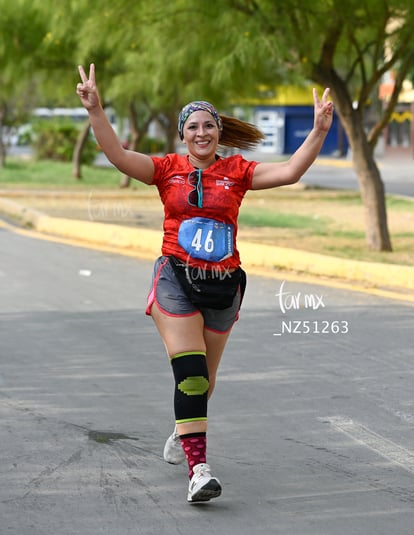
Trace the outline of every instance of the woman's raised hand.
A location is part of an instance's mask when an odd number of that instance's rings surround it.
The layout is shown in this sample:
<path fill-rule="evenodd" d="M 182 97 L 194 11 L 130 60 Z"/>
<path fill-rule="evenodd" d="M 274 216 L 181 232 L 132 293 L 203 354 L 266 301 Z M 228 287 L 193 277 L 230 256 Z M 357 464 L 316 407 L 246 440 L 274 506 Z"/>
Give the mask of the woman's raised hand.
<path fill-rule="evenodd" d="M 327 132 L 332 124 L 334 107 L 332 102 L 327 100 L 330 92 L 329 88 L 326 88 L 323 93 L 321 100 L 319 99 L 318 94 L 316 89 L 314 87 L 313 91 L 314 107 L 314 129 Z"/>
<path fill-rule="evenodd" d="M 78 66 L 79 73 L 81 78 L 82 82 L 77 84 L 77 88 L 76 91 L 81 100 L 82 104 L 88 111 L 100 106 L 100 100 L 98 90 L 96 85 L 95 76 L 95 67 L 92 62 L 89 69 L 89 78 L 86 74 L 82 65 Z"/>

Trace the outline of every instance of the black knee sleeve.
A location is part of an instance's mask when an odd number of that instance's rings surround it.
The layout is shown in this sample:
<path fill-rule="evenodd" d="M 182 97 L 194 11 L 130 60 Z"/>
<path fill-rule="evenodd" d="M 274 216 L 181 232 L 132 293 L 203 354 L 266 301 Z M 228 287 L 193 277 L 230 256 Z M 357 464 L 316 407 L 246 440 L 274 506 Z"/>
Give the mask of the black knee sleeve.
<path fill-rule="evenodd" d="M 186 352 L 175 355 L 171 360 L 175 381 L 174 407 L 176 423 L 184 423 L 194 421 L 207 420 L 207 399 L 209 386 L 208 371 L 206 360 L 205 353 L 201 352 Z"/>

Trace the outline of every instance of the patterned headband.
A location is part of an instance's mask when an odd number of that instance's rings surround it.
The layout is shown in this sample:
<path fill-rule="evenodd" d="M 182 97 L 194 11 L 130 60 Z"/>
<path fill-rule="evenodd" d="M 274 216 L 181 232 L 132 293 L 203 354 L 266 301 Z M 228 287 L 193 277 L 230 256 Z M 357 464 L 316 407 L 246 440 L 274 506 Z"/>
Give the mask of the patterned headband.
<path fill-rule="evenodd" d="M 181 140 L 183 140 L 183 133 L 184 125 L 190 115 L 196 111 L 206 111 L 210 113 L 214 119 L 220 132 L 223 130 L 223 124 L 218 112 L 214 106 L 208 102 L 204 101 L 193 101 L 185 106 L 181 111 L 178 117 L 178 129 L 179 135 Z"/>

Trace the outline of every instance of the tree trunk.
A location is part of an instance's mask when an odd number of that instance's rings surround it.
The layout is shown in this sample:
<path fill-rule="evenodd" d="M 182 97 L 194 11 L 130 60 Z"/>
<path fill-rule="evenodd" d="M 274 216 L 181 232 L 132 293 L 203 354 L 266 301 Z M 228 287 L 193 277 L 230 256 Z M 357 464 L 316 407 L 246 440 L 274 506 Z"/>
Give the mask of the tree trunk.
<path fill-rule="evenodd" d="M 3 168 L 6 166 L 6 148 L 3 142 L 2 136 L 0 136 L 0 167 Z M 1 122 L 0 124 L 0 130 L 1 128 Z"/>
<path fill-rule="evenodd" d="M 366 236 L 367 247 L 373 251 L 392 251 L 391 241 L 387 221 L 387 216 L 384 183 L 381 178 L 380 172 L 374 158 L 373 150 L 368 143 L 364 132 L 359 132 L 359 135 L 355 135 L 355 130 L 354 135 L 351 145 L 354 169 L 358 178 L 365 214 Z"/>
<path fill-rule="evenodd" d="M 5 145 L 3 141 L 3 120 L 5 115 L 5 111 L 4 107 L 0 107 L 0 168 L 4 168 L 6 164 L 6 149 Z"/>
<path fill-rule="evenodd" d="M 364 127 L 364 116 L 365 108 L 362 104 L 355 108 L 345 83 L 335 72 L 332 68 L 323 68 L 319 65 L 314 68 L 312 74 L 313 80 L 325 87 L 331 87 L 331 96 L 335 104 L 336 111 L 340 118 L 343 127 L 347 135 L 352 152 L 353 166 L 358 178 L 360 192 L 364 207 L 365 217 L 366 241 L 368 249 L 374 251 L 393 251 L 388 226 L 384 185 L 374 157 L 375 140 L 370 141 Z"/>
<path fill-rule="evenodd" d="M 129 115 L 130 133 L 131 137 L 128 146 L 129 150 L 137 151 L 139 149 L 139 145 L 140 141 L 144 136 L 148 130 L 149 125 L 154 118 L 154 115 L 151 111 L 141 126 L 138 126 L 139 123 L 138 118 L 138 113 L 135 106 L 132 101 L 129 106 Z M 132 178 L 125 174 L 122 177 L 120 183 L 120 188 L 125 188 L 129 187 Z"/>
<path fill-rule="evenodd" d="M 85 145 L 87 141 L 90 129 L 90 124 L 91 123 L 87 122 L 82 129 L 79 134 L 77 140 L 74 150 L 72 160 L 72 170 L 73 168 L 72 174 L 74 178 L 78 179 L 82 179 L 81 168 L 81 162 L 82 152 Z"/>
<path fill-rule="evenodd" d="M 139 132 L 137 125 L 138 121 L 137 114 L 134 104 L 131 102 L 129 106 L 129 119 L 130 135 L 130 139 L 128 145 L 128 149 L 131 150 L 136 151 L 137 149 L 139 137 L 140 137 Z M 131 178 L 126 174 L 124 174 L 121 179 L 120 184 L 120 188 L 128 188 L 131 182 Z"/>
<path fill-rule="evenodd" d="M 167 115 L 166 135 L 167 140 L 166 147 L 166 153 L 174 153 L 176 150 L 177 128 L 177 118 L 175 112 Z"/>

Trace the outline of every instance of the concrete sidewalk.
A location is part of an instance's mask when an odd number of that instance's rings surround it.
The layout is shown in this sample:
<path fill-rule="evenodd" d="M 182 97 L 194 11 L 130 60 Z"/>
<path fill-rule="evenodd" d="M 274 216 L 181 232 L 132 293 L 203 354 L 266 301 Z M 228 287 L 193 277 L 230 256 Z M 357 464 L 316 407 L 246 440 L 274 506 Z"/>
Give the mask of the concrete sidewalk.
<path fill-rule="evenodd" d="M 414 267 L 399 265 L 350 260 L 292 249 L 244 241 L 239 241 L 238 245 L 244 266 L 252 273 L 268 277 L 278 277 L 282 275 L 291 279 L 310 280 L 314 283 L 339 287 L 350 286 L 354 289 L 414 302 Z M 0 212 L 18 222 L 25 227 L 44 235 L 71 241 L 79 245 L 114 251 L 123 254 L 148 259 L 152 259 L 159 255 L 162 239 L 162 231 L 87 220 L 79 220 L 51 216 L 24 206 L 14 200 L 0 197 Z"/>

